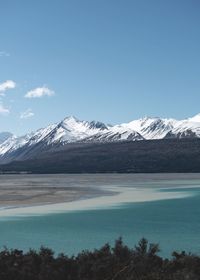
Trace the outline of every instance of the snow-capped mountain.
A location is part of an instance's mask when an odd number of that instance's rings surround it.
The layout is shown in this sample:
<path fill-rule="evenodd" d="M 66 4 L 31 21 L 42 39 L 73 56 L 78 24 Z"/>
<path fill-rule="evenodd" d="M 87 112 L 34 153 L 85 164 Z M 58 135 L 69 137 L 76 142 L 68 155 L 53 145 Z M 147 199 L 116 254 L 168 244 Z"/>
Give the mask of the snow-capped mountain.
<path fill-rule="evenodd" d="M 45 128 L 40 129 L 36 131 L 20 137 L 13 136 L 7 139 L 2 143 L 0 145 L 0 159 L 6 161 L 12 159 L 21 159 L 21 157 L 29 154 L 33 150 L 37 150 L 48 148 L 48 147 L 64 145 L 64 144 L 77 142 L 106 130 L 107 132 L 108 128 L 104 123 L 94 121 L 90 122 L 86 121 L 81 121 L 76 118 L 71 116 L 66 118 L 58 124 L 54 124 L 50 125 Z"/>
<path fill-rule="evenodd" d="M 169 134 L 176 137 L 180 138 L 187 137 L 200 137 L 200 114 L 198 114 L 191 118 L 190 118 L 180 121 L 176 121 L 171 132 Z"/>
<path fill-rule="evenodd" d="M 44 140 L 45 140 L 48 145 L 50 144 L 69 143 L 80 141 L 86 138 L 94 135 L 101 132 L 109 130 L 108 129 L 108 128 L 104 123 L 92 121 L 92 122 L 85 121 L 81 121 L 74 117 L 67 117 L 62 121 L 54 127 Z"/>
<path fill-rule="evenodd" d="M 148 140 L 151 139 L 160 139 L 164 138 L 169 131 L 171 131 L 176 121 L 172 119 L 151 118 L 150 118 L 146 117 L 141 119 L 132 121 L 128 123 L 122 124 L 121 127 L 136 131 L 143 137 Z"/>
<path fill-rule="evenodd" d="M 130 141 L 145 140 L 145 139 L 141 134 L 134 130 L 123 126 L 117 125 L 115 126 L 109 128 L 109 129 L 99 132 L 98 133 L 91 136 L 83 139 L 83 142 L 110 142 L 123 141 L 127 140 Z"/>
<path fill-rule="evenodd" d="M 6 140 L 12 136 L 12 133 L 8 132 L 0 132 L 0 145 L 2 143 Z"/>
<path fill-rule="evenodd" d="M 116 126 L 121 128 L 138 132 L 144 139 L 149 140 L 157 139 L 172 138 L 176 138 L 195 137 L 199 138 L 200 136 L 200 114 L 198 114 L 191 118 L 180 120 L 171 119 L 163 118 L 156 117 L 156 118 L 147 117 L 136 120 Z"/>
<path fill-rule="evenodd" d="M 4 141 L 0 146 L 0 156 L 2 156 L 8 153 L 11 153 L 23 147 L 31 146 L 35 145 L 44 139 L 50 132 L 55 126 L 56 125 L 51 125 L 43 129 L 40 129 L 35 132 L 30 133 L 23 136 L 19 137 L 13 135 L 9 138 Z"/>
<path fill-rule="evenodd" d="M 105 124 L 101 122 L 92 121 L 92 122 L 79 120 L 74 117 L 67 117 L 59 123 L 50 125 L 45 128 L 40 129 L 35 132 L 30 133 L 24 136 L 17 137 L 7 133 L 0 133 L 0 157 L 1 161 L 19 160 L 29 156 L 36 156 L 38 152 L 44 151 L 53 147 L 57 147 L 69 144 L 70 143 L 86 143 L 126 141 L 131 141 L 173 138 L 200 138 L 200 113 L 194 117 L 182 120 L 169 119 L 165 118 L 155 118 L 147 117 L 113 126 Z"/>

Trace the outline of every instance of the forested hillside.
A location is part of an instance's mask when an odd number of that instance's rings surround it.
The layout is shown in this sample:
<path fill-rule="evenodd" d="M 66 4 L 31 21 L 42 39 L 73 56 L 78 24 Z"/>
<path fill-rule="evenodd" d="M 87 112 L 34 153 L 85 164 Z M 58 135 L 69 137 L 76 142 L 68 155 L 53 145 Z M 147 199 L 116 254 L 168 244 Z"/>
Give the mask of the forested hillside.
<path fill-rule="evenodd" d="M 33 151 L 31 159 L 24 161 L 17 161 L 4 165 L 0 165 L 0 172 L 20 172 L 22 171 L 36 173 L 95 173 L 102 172 L 136 173 L 185 172 L 200 172 L 200 139 L 164 139 L 162 140 L 154 140 L 130 142 L 102 143 L 91 144 L 87 143 L 79 143 L 69 144 L 59 148 L 41 152 L 35 156 Z"/>

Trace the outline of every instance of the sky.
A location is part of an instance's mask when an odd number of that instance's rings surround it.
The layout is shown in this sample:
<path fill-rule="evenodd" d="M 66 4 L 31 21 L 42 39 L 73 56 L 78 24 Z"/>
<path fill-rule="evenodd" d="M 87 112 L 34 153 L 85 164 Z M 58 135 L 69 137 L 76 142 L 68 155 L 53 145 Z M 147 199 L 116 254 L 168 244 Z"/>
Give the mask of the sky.
<path fill-rule="evenodd" d="M 200 112 L 200 0 L 50 0 L 0 0 L 0 131 L 8 131 L 20 135 L 61 120 L 68 116 L 72 115 L 82 120 L 97 120 L 113 124 L 125 122 L 145 116 L 173 117 L 179 119 L 190 117 Z"/>

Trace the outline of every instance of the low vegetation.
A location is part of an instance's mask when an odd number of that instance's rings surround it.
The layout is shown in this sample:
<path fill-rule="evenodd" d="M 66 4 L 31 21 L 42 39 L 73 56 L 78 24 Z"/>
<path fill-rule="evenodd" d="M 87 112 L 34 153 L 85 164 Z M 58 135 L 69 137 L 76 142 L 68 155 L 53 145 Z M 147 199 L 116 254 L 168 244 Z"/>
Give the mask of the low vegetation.
<path fill-rule="evenodd" d="M 156 244 L 149 244 L 145 238 L 141 239 L 137 246 L 132 249 L 125 245 L 120 237 L 115 243 L 113 248 L 107 243 L 100 249 L 92 251 L 83 251 L 75 257 L 69 257 L 63 254 L 55 256 L 52 250 L 47 248 L 43 247 L 38 251 L 30 250 L 24 254 L 22 250 L 9 250 L 5 248 L 0 254 L 0 280 L 6 280 L 79 280 L 150 280 L 195 280 L 200 279 L 200 257 L 192 254 L 181 253 L 173 252 L 171 259 L 166 259 L 159 256 L 159 246 Z"/>

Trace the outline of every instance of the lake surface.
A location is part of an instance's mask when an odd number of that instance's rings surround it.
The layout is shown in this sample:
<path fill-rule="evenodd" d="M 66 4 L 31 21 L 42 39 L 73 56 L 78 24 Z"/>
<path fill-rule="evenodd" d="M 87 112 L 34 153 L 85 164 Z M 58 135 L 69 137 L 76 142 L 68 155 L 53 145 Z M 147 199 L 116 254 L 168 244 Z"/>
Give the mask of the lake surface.
<path fill-rule="evenodd" d="M 98 248 L 106 242 L 113 244 L 113 241 L 121 235 L 125 242 L 133 247 L 141 237 L 145 237 L 151 242 L 159 243 L 161 248 L 161 255 L 168 256 L 174 250 L 185 250 L 200 254 L 200 175 L 196 174 L 192 175 L 161 175 L 92 175 L 92 181 L 89 179 L 90 184 L 86 179 L 91 175 L 74 175 L 66 176 L 66 183 L 70 180 L 76 185 L 76 180 L 78 185 L 87 183 L 92 187 L 96 181 L 96 186 L 106 188 L 113 188 L 115 192 L 124 188 L 135 189 L 141 188 L 144 194 L 147 193 L 142 202 L 131 202 L 135 198 L 133 197 L 128 200 L 116 201 L 98 206 L 96 210 L 93 203 L 91 209 L 78 207 L 77 210 L 69 211 L 63 210 L 57 213 L 49 211 L 48 214 L 41 213 L 36 215 L 30 214 L 24 216 L 14 215 L 15 209 L 13 209 L 10 216 L 4 216 L 0 210 L 0 245 L 10 248 L 19 248 L 27 250 L 29 248 L 38 248 L 42 245 L 53 248 L 56 252 L 64 252 L 68 254 L 76 254 L 84 249 L 89 249 Z M 155 200 L 148 201 L 149 190 L 155 190 Z M 97 201 L 106 199 L 104 196 Z M 15 180 L 20 180 L 20 176 Z M 80 206 L 83 202 L 79 201 Z M 160 196 L 156 196 L 159 192 Z"/>

